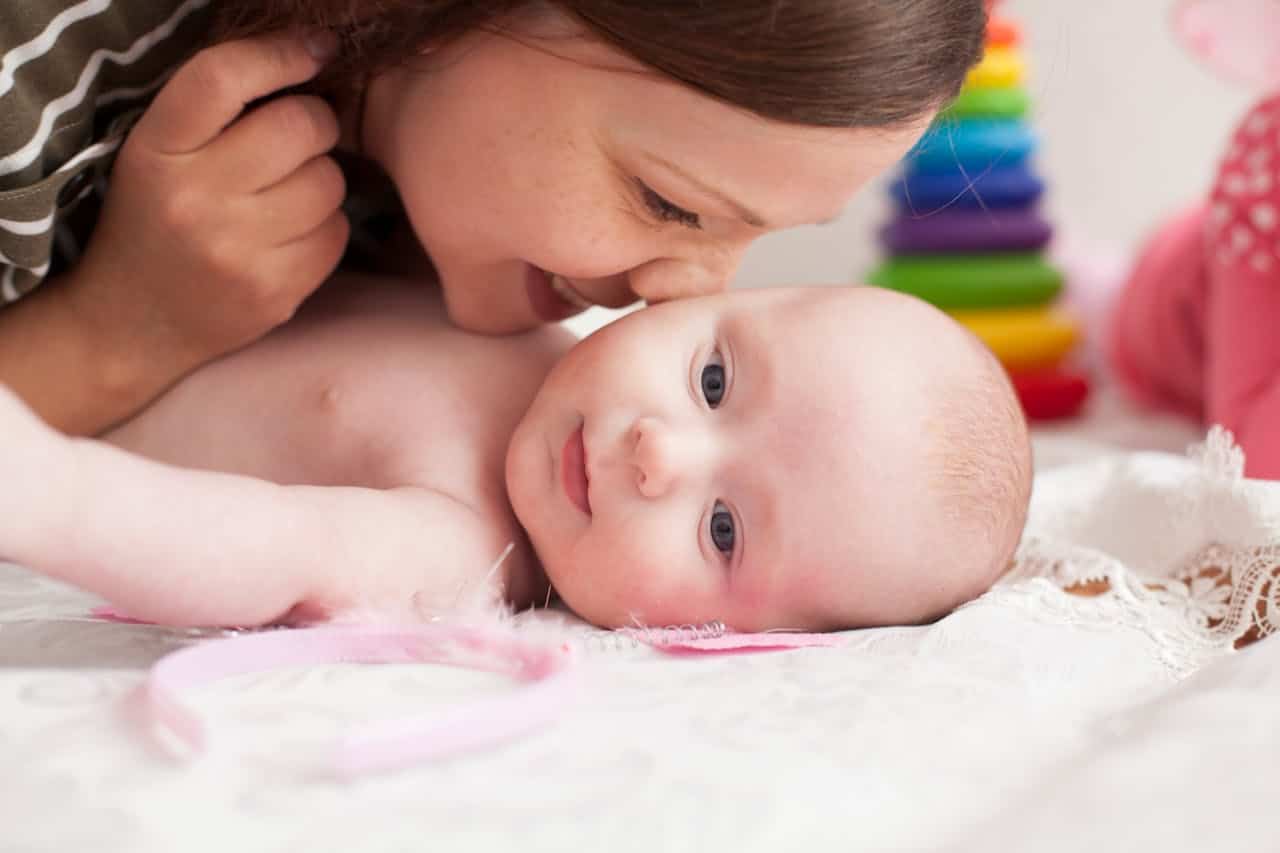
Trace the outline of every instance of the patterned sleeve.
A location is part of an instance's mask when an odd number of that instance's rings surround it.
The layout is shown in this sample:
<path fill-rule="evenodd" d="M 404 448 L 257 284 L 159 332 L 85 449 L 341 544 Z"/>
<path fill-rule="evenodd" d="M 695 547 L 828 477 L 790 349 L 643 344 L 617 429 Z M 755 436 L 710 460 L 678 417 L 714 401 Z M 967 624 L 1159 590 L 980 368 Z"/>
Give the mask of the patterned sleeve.
<path fill-rule="evenodd" d="M 176 66 L 204 37 L 209 0 L 3 0 L 4 10 L 0 15 L 0 308 L 21 298 L 58 268 L 74 264 L 91 223 L 69 224 L 71 212 L 88 196 L 104 192 L 110 166 L 131 122 Z"/>
<path fill-rule="evenodd" d="M 1280 373 L 1280 137 L 1280 97 L 1272 97 L 1255 106 L 1239 126 L 1219 170 L 1210 203 L 1205 232 L 1209 284 L 1206 332 L 1206 398 L 1208 419 L 1231 428 L 1245 451 L 1250 476 L 1280 477 Z"/>

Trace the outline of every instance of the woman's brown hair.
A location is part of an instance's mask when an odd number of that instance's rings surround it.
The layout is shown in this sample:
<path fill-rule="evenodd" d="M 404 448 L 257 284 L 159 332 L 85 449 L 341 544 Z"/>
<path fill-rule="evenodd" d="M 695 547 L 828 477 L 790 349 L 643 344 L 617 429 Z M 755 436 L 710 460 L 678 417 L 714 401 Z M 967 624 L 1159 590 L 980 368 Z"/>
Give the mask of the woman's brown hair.
<path fill-rule="evenodd" d="M 888 127 L 919 119 L 955 96 L 968 70 L 981 56 L 986 17 L 983 0 L 555 0 L 553 4 L 579 20 L 599 38 L 654 69 L 707 94 L 772 120 L 804 125 L 834 127 Z M 410 59 L 426 45 L 442 45 L 478 27 L 496 28 L 504 18 L 530 5 L 531 0 L 219 0 L 218 40 L 289 28 L 300 31 L 331 30 L 343 42 L 339 56 L 328 72 L 328 84 L 338 88 Z"/>

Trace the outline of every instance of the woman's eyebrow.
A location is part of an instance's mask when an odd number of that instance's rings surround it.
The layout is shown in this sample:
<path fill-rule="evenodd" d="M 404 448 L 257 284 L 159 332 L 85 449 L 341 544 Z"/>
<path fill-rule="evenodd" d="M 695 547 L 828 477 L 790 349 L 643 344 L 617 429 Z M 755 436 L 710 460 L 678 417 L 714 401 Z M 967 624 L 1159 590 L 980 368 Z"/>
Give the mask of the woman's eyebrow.
<path fill-rule="evenodd" d="M 676 164 L 651 152 L 642 152 L 642 156 L 654 164 L 666 170 L 705 195 L 714 199 L 730 209 L 745 223 L 753 227 L 770 230 L 772 227 L 763 216 L 747 206 L 681 168 Z"/>

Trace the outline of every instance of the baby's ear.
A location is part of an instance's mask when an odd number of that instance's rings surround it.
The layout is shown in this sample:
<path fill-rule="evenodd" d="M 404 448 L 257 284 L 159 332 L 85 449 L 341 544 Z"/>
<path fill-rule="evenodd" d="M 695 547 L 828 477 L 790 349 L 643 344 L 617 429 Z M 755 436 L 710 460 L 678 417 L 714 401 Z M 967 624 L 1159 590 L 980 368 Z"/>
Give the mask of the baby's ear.
<path fill-rule="evenodd" d="M 1179 0 L 1173 11 L 1173 29 L 1181 45 L 1213 71 L 1229 81 L 1247 86 L 1269 89 L 1280 88 L 1280 4 L 1273 0 Z"/>

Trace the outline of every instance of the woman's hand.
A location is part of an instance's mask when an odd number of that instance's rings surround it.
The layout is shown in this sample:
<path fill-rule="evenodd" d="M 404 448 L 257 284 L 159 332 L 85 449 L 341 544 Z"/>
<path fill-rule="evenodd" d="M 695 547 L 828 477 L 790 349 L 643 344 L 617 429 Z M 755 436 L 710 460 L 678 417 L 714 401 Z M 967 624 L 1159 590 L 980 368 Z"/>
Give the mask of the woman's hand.
<path fill-rule="evenodd" d="M 104 357 L 127 357 L 129 369 L 141 371 L 150 389 L 139 405 L 191 368 L 256 339 L 289 318 L 304 299 L 332 273 L 346 245 L 349 226 L 340 208 L 345 192 L 343 174 L 327 153 L 339 139 L 339 126 L 333 111 L 318 97 L 288 94 L 247 109 L 253 102 L 310 79 L 322 66 L 325 48 L 309 50 L 302 39 L 280 35 L 224 43 L 201 51 L 175 73 L 137 124 L 118 155 L 103 212 L 83 259 L 68 276 L 71 303 Z"/>

